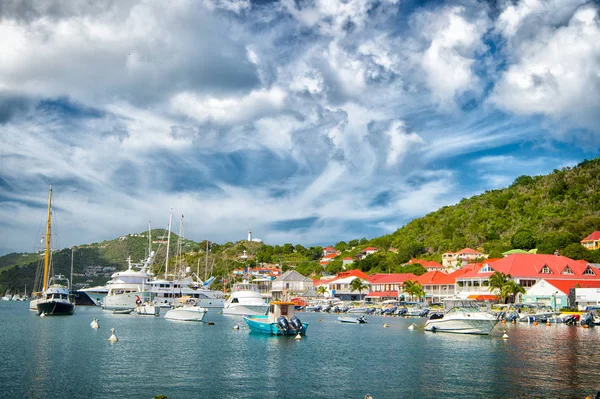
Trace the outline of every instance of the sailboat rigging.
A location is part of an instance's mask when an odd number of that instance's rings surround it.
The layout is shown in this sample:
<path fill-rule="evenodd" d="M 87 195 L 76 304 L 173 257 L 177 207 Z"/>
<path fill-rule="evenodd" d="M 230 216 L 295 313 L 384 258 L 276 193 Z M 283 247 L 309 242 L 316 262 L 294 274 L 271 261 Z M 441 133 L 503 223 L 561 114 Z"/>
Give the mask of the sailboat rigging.
<path fill-rule="evenodd" d="M 45 238 L 45 246 L 43 275 L 41 295 L 37 298 L 30 301 L 30 309 L 36 311 L 40 315 L 72 315 L 75 310 L 75 306 L 70 297 L 70 283 L 69 279 L 61 275 L 56 275 L 50 278 L 49 277 L 50 272 L 51 254 L 52 211 L 52 186 L 50 186 L 48 201 L 47 222 Z"/>

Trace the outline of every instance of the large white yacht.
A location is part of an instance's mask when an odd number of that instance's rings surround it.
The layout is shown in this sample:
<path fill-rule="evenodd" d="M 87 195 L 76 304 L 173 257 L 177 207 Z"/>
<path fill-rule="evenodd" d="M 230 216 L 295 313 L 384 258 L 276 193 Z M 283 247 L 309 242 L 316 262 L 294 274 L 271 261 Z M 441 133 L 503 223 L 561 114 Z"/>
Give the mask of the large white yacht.
<path fill-rule="evenodd" d="M 474 301 L 462 300 L 448 300 L 444 302 L 446 312 L 441 316 L 432 316 L 426 323 L 424 327 L 425 331 L 438 332 L 445 332 L 467 334 L 473 334 L 488 335 L 500 320 L 499 316 L 481 310 Z"/>
<path fill-rule="evenodd" d="M 243 316 L 254 315 L 266 315 L 269 308 L 269 306 L 263 298 L 256 285 L 245 282 L 243 283 L 237 283 L 233 285 L 230 297 L 228 299 L 225 303 L 223 310 L 223 314 L 228 315 L 239 315 Z"/>
<path fill-rule="evenodd" d="M 213 277 L 205 282 L 195 281 L 190 277 L 180 278 L 182 279 L 170 280 L 160 279 L 149 282 L 149 290 L 153 299 L 153 304 L 163 307 L 172 307 L 180 298 L 185 297 L 193 299 L 199 306 L 208 310 L 222 310 L 225 303 L 225 295 L 222 291 L 216 290 L 212 290 L 208 288 L 214 279 Z"/>
<path fill-rule="evenodd" d="M 132 264 L 130 256 L 127 260 L 128 262 L 128 269 L 124 271 L 114 273 L 111 278 L 107 294 L 104 298 L 102 304 L 102 308 L 106 310 L 118 310 L 135 309 L 138 303 L 147 302 L 151 301 L 149 289 L 152 275 L 149 269 L 155 253 L 151 252 L 147 260 L 142 264 Z M 141 270 L 133 270 L 135 266 L 141 266 Z"/>

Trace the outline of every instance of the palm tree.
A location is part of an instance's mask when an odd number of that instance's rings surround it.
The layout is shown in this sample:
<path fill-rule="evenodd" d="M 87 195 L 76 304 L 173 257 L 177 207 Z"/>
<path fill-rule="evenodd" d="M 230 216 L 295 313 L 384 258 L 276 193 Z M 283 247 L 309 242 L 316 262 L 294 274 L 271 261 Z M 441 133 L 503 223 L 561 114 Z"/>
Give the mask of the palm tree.
<path fill-rule="evenodd" d="M 327 291 L 327 288 L 323 285 L 322 285 L 318 287 L 317 286 L 316 293 L 322 296 L 324 296 Z"/>
<path fill-rule="evenodd" d="M 422 285 L 417 282 L 410 280 L 408 280 L 403 283 L 403 289 L 406 293 L 412 297 L 416 297 L 419 299 L 425 297 L 426 294 L 424 290 Z"/>
<path fill-rule="evenodd" d="M 363 282 L 360 278 L 355 278 L 355 279 L 351 281 L 350 285 L 351 291 L 359 291 L 359 296 L 361 296 L 362 295 L 362 291 L 368 288 L 369 287 L 365 284 Z"/>
<path fill-rule="evenodd" d="M 520 285 L 513 280 L 509 280 L 511 281 L 508 281 L 502 286 L 501 291 L 502 298 L 507 298 L 511 296 L 513 297 L 513 304 L 515 300 L 515 299 L 518 294 L 525 294 L 526 292 L 525 288 Z"/>
<path fill-rule="evenodd" d="M 489 291 L 492 292 L 497 289 L 501 297 L 502 304 L 505 300 L 505 297 L 502 291 L 503 287 L 511 278 L 510 274 L 506 274 L 496 271 L 494 271 L 493 275 L 490 276 L 489 281 Z"/>

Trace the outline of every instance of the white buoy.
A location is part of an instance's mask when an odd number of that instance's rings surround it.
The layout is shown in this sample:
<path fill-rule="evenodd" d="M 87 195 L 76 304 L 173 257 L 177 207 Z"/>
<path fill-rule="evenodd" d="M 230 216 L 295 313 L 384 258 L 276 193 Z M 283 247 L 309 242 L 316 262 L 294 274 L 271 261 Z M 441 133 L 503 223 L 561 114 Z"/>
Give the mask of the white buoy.
<path fill-rule="evenodd" d="M 413 323 L 408 327 L 409 331 L 410 329 L 411 331 L 415 329 L 415 324 Z"/>
<path fill-rule="evenodd" d="M 383 326 L 384 328 L 388 328 L 389 326 L 386 322 Z"/>
<path fill-rule="evenodd" d="M 116 335 L 115 334 L 115 329 L 113 328 L 111 328 L 111 332 L 112 334 L 110 338 L 108 340 L 109 342 L 114 343 L 118 342 L 118 339 Z"/>
<path fill-rule="evenodd" d="M 40 316 L 40 317 L 44 317 L 47 315 L 45 313 L 41 313 Z"/>
<path fill-rule="evenodd" d="M 504 333 L 502 337 L 504 340 L 509 339 L 509 337 L 504 329 Z"/>
<path fill-rule="evenodd" d="M 238 326 L 237 324 L 233 326 L 233 330 L 239 330 L 240 326 L 239 328 L 239 324 Z"/>
<path fill-rule="evenodd" d="M 98 329 L 99 327 L 98 321 L 95 317 L 94 320 L 90 323 L 92 324 L 90 324 L 93 329 Z"/>
<path fill-rule="evenodd" d="M 295 337 L 294 339 L 297 340 L 301 340 L 302 338 L 301 334 L 299 332 Z"/>

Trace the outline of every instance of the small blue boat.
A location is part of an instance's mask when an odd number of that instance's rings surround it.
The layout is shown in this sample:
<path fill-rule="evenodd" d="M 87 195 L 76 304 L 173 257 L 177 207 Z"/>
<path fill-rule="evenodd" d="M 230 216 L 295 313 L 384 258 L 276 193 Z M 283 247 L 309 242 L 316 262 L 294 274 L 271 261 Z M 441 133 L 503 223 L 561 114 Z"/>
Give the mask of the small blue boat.
<path fill-rule="evenodd" d="M 247 316 L 244 319 L 252 332 L 274 335 L 291 335 L 295 336 L 299 334 L 302 336 L 306 334 L 308 323 L 302 323 L 295 315 L 295 304 L 292 302 L 272 301 L 269 305 L 269 311 L 267 315 Z"/>

